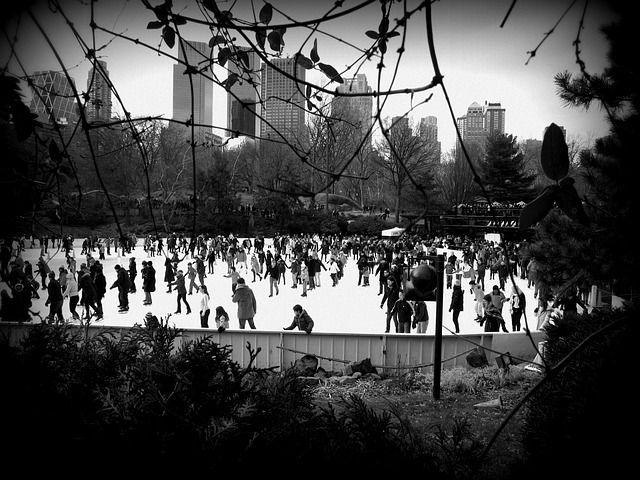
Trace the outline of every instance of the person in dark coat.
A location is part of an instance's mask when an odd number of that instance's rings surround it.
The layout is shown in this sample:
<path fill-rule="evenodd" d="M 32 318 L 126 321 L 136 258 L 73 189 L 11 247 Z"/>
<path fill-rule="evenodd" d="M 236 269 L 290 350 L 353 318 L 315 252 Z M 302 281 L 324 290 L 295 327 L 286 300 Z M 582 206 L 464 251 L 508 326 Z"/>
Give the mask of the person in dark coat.
<path fill-rule="evenodd" d="M 397 316 L 394 311 L 395 304 L 399 298 L 400 288 L 393 275 L 388 275 L 385 288 L 384 294 L 380 304 L 380 308 L 383 308 L 386 300 L 387 307 L 386 318 L 386 326 L 385 333 L 389 333 L 391 319 L 393 318 L 396 334 L 398 331 L 398 323 Z"/>
<path fill-rule="evenodd" d="M 452 318 L 455 328 L 455 333 L 460 333 L 459 324 L 459 315 L 462 310 L 463 312 L 463 291 L 459 280 L 456 280 L 453 286 L 452 294 L 451 299 L 451 303 L 448 311 L 453 313 Z"/>
<path fill-rule="evenodd" d="M 191 310 L 190 306 L 186 298 L 187 292 L 186 284 L 186 280 L 182 270 L 178 270 L 175 281 L 171 284 L 176 286 L 177 296 L 177 309 L 175 314 L 181 314 L 181 301 L 186 305 L 187 310 L 186 314 L 190 314 Z"/>
<path fill-rule="evenodd" d="M 103 266 L 100 264 L 96 266 L 95 275 L 93 279 L 93 283 L 95 288 L 95 304 L 96 310 L 98 314 L 97 320 L 100 320 L 102 317 L 103 308 L 102 304 L 102 300 L 106 294 L 107 288 L 106 278 L 103 271 Z"/>
<path fill-rule="evenodd" d="M 411 305 L 408 301 L 404 299 L 404 293 L 400 292 L 397 300 L 394 306 L 393 313 L 397 319 L 397 323 L 398 327 L 396 331 L 398 333 L 411 333 L 411 321 L 413 314 L 413 309 Z"/>
<path fill-rule="evenodd" d="M 145 300 L 143 301 L 143 305 L 152 305 L 152 300 L 151 293 L 156 290 L 156 272 L 151 261 L 143 262 L 144 267 L 142 271 L 143 290 L 145 294 Z"/>
<path fill-rule="evenodd" d="M 130 281 L 127 270 L 117 264 L 114 267 L 117 273 L 117 277 L 110 289 L 118 288 L 119 304 L 119 313 L 124 313 L 128 312 L 129 308 L 128 294 L 130 287 Z"/>
<path fill-rule="evenodd" d="M 167 289 L 168 287 L 167 293 L 172 293 L 172 283 L 175 279 L 175 272 L 173 264 L 170 258 L 166 256 L 164 266 L 165 264 L 165 269 L 164 280 L 167 284 Z"/>
<path fill-rule="evenodd" d="M 297 303 L 293 308 L 294 313 L 294 317 L 292 323 L 287 327 L 283 327 L 284 330 L 292 330 L 297 327 L 299 331 L 303 331 L 310 335 L 314 326 L 314 322 L 313 320 L 302 306 Z"/>
<path fill-rule="evenodd" d="M 47 286 L 48 297 L 45 303 L 45 306 L 49 306 L 50 310 L 48 318 L 50 323 L 64 323 L 64 319 L 62 309 L 64 299 L 60 283 L 55 277 L 55 272 L 49 272 L 48 276 L 49 282 Z"/>

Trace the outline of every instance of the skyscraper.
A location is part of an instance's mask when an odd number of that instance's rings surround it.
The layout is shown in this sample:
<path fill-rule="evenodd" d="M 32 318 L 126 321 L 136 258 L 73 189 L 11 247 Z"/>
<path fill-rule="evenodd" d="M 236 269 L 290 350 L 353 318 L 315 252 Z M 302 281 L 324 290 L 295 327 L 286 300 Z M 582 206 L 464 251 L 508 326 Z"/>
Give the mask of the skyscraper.
<path fill-rule="evenodd" d="M 192 110 L 192 93 L 189 75 L 185 74 L 186 67 L 182 62 L 186 63 L 190 66 L 200 69 L 203 61 L 208 61 L 209 55 L 209 48 L 207 43 L 184 40 L 182 46 L 178 46 L 178 56 L 179 62 L 173 66 L 173 120 L 184 122 L 191 118 Z M 202 74 L 196 74 L 191 76 L 193 83 L 193 124 L 200 125 L 196 129 L 197 141 L 209 141 L 211 137 L 213 117 L 213 81 Z M 186 58 L 182 47 L 183 45 L 186 52 Z"/>
<path fill-rule="evenodd" d="M 87 88 L 89 99 L 86 105 L 86 113 L 87 121 L 92 122 L 108 122 L 111 118 L 111 91 L 108 80 L 109 76 L 106 62 L 98 60 L 99 68 L 92 67 L 88 73 Z"/>
<path fill-rule="evenodd" d="M 276 68 L 298 79 L 304 81 L 306 77 L 306 72 L 304 68 L 297 64 L 293 58 L 276 58 L 272 60 L 274 66 L 263 64 L 261 71 L 261 95 L 262 105 L 260 127 L 260 138 L 271 138 L 275 140 L 282 140 L 282 136 L 290 142 L 300 138 L 305 130 L 305 100 L 301 92 L 305 90 L 305 86 L 298 86 L 296 81 L 282 74 Z"/>
<path fill-rule="evenodd" d="M 32 76 L 32 98 L 30 109 L 34 114 L 38 115 L 38 121 L 44 124 L 50 123 L 67 124 L 72 124 L 76 122 L 78 118 L 77 107 L 72 87 L 76 84 L 72 78 L 67 78 L 64 73 L 53 71 L 36 71 Z"/>
<path fill-rule="evenodd" d="M 434 153 L 438 160 L 440 159 L 441 149 L 441 143 L 438 139 L 438 132 L 437 117 L 433 116 L 428 116 L 420 119 L 420 135 L 426 142 L 432 146 Z"/>
<path fill-rule="evenodd" d="M 237 51 L 244 52 L 236 57 L 236 61 L 231 61 L 227 64 L 230 72 L 239 76 L 239 80 L 231 86 L 230 91 L 227 95 L 227 127 L 232 135 L 247 136 L 254 137 L 257 133 L 257 121 L 256 112 L 258 108 L 258 90 L 260 81 L 259 68 L 260 64 L 258 55 L 251 49 L 246 47 L 237 47 Z M 239 62 L 241 68 L 237 67 Z"/>
<path fill-rule="evenodd" d="M 360 130 L 363 136 L 370 130 L 373 122 L 372 112 L 373 106 L 373 98 L 370 96 L 356 96 L 350 97 L 336 96 L 332 102 L 332 116 L 342 116 L 346 115 L 350 116 L 349 121 L 357 122 L 360 126 Z M 338 92 L 347 94 L 370 93 L 372 89 L 368 84 L 366 75 L 362 74 L 358 74 L 354 77 L 345 79 L 343 84 L 337 87 Z"/>
<path fill-rule="evenodd" d="M 494 133 L 505 134 L 505 109 L 501 107 L 501 103 L 491 103 L 485 102 L 484 106 L 479 105 L 477 102 L 473 102 L 468 108 L 466 115 L 457 118 L 457 123 L 464 141 L 477 141 L 481 143 L 490 135 Z M 456 150 L 459 146 L 459 139 L 456 139 Z"/>

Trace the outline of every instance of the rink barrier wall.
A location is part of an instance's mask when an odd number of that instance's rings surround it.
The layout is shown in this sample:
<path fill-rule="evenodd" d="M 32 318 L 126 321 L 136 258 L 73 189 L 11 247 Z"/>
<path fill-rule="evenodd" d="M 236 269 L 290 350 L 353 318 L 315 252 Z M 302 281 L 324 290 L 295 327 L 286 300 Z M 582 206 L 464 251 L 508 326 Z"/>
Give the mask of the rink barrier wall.
<path fill-rule="evenodd" d="M 184 345 L 207 335 L 212 337 L 215 343 L 231 346 L 231 359 L 244 367 L 248 366 L 250 359 L 248 343 L 254 351 L 260 348 L 254 366 L 261 368 L 287 369 L 306 354 L 318 357 L 318 366 L 329 372 L 342 372 L 348 364 L 369 359 L 381 375 L 401 375 L 410 370 L 416 370 L 422 373 L 433 373 L 434 352 L 436 336 L 421 334 L 399 334 L 313 333 L 309 335 L 303 332 L 286 331 L 228 330 L 219 334 L 217 330 L 199 329 L 184 329 L 174 342 L 176 351 Z M 448 335 L 442 337 L 441 358 L 442 370 L 468 366 L 466 359 L 469 352 L 475 348 L 482 347 L 490 365 L 496 365 L 496 358 L 508 353 L 516 363 L 533 361 L 537 353 L 537 344 L 546 338 L 544 332 L 536 331 L 529 336 L 522 332 Z M 0 322 L 0 339 L 8 338 L 11 345 L 17 346 L 34 325 L 30 323 Z M 130 327 L 110 327 L 94 325 L 83 327 L 77 325 L 70 328 L 87 328 L 89 337 L 108 331 L 117 337 L 126 334 Z"/>

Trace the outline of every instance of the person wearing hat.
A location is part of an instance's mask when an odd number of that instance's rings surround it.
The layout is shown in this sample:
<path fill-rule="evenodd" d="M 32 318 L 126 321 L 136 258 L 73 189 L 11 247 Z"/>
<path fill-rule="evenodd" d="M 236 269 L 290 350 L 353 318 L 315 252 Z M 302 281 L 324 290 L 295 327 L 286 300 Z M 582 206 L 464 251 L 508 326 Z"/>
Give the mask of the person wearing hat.
<path fill-rule="evenodd" d="M 449 312 L 452 312 L 452 318 L 455 328 L 455 333 L 460 333 L 459 322 L 459 315 L 462 310 L 463 312 L 463 292 L 460 280 L 455 280 L 452 291 L 451 302 L 449 309 Z"/>
<path fill-rule="evenodd" d="M 154 330 L 160 326 L 158 318 L 151 312 L 147 312 L 144 319 L 145 325 L 147 328 L 153 331 Z"/>

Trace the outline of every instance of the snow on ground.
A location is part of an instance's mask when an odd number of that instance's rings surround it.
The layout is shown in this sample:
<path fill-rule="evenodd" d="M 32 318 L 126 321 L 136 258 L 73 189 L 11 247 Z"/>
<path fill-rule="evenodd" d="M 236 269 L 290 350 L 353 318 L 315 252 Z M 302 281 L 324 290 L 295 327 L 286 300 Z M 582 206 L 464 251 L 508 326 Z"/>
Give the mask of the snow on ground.
<path fill-rule="evenodd" d="M 279 293 L 269 297 L 269 280 L 252 282 L 252 274 L 241 267 L 237 267 L 247 284 L 254 292 L 257 302 L 257 314 L 254 320 L 258 330 L 281 331 L 283 327 L 290 325 L 293 317 L 293 305 L 300 304 L 315 321 L 314 332 L 341 333 L 381 333 L 385 331 L 386 305 L 381 310 L 378 279 L 371 274 L 369 287 L 358 286 L 358 272 L 355 259 L 349 259 L 344 270 L 344 275 L 337 286 L 333 288 L 329 273 L 323 270 L 321 274 L 321 287 L 307 291 L 307 297 L 301 297 L 303 287 L 291 288 L 291 273 L 287 271 L 279 286 Z M 186 295 L 192 311 L 188 316 L 183 304 L 181 314 L 176 314 L 176 290 L 169 294 L 163 281 L 164 273 L 164 256 L 148 257 L 139 243 L 129 256 L 120 257 L 113 252 L 102 261 L 107 282 L 107 294 L 103 300 L 104 318 L 99 324 L 107 326 L 131 326 L 136 323 L 143 324 L 145 314 L 150 311 L 159 317 L 165 318 L 170 314 L 169 324 L 182 328 L 200 328 L 199 310 L 200 294 Z M 215 307 L 221 304 L 230 315 L 230 329 L 238 329 L 237 305 L 232 302 L 231 279 L 223 276 L 227 273 L 227 264 L 218 260 L 213 272 L 204 279 L 209 291 L 211 311 L 209 326 L 215 329 Z M 136 259 L 138 270 L 136 281 L 137 293 L 129 295 L 129 312 L 125 314 L 118 313 L 118 298 L 117 289 L 109 290 L 116 277 L 115 264 L 127 267 L 132 256 Z M 484 328 L 475 322 L 474 300 L 468 285 L 468 279 L 462 278 L 462 286 L 464 293 L 464 309 L 459 318 L 461 334 L 481 333 Z M 148 306 L 143 305 L 144 296 L 140 274 L 142 260 L 151 260 L 156 271 L 157 289 L 152 295 L 153 304 Z M 527 281 L 516 277 L 516 282 L 525 293 L 527 302 L 526 314 L 521 321 L 523 328 L 527 322 L 532 330 L 536 330 L 537 320 L 532 313 L 538 302 L 533 298 L 533 288 L 527 288 Z M 449 308 L 452 290 L 445 288 L 443 311 L 443 335 L 451 334 L 455 330 Z M 55 273 L 61 265 L 66 265 L 64 253 L 60 250 L 49 247 L 49 265 Z M 40 312 L 43 317 L 48 315 L 49 308 L 44 306 L 48 292 L 39 290 L 40 299 L 34 299 L 32 310 Z M 435 334 L 436 302 L 427 302 L 429 317 L 428 334 Z M 35 272 L 40 248 L 27 248 L 21 257 L 33 264 Z M 81 240 L 76 240 L 74 252 L 78 266 L 86 260 L 81 253 Z M 503 311 L 508 331 L 511 331 L 511 320 L 507 304 Z M 485 283 L 487 293 L 498 280 L 490 280 L 487 271 Z M 67 298 L 62 309 L 66 318 L 70 317 Z M 186 273 L 186 263 L 192 260 L 188 257 L 178 266 Z M 266 239 L 265 249 L 273 250 L 270 240 Z M 510 283 L 503 292 L 508 298 L 511 290 Z M 82 307 L 78 306 L 77 311 L 82 313 Z M 391 334 L 395 330 L 392 321 Z M 93 256 L 98 259 L 97 249 Z M 0 288 L 6 288 L 5 284 L 0 284 Z"/>

